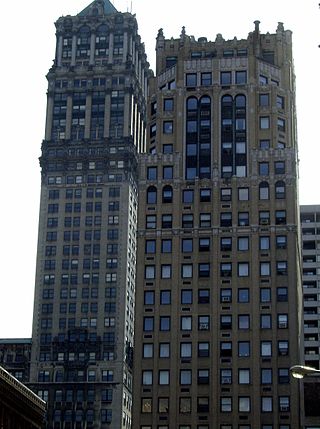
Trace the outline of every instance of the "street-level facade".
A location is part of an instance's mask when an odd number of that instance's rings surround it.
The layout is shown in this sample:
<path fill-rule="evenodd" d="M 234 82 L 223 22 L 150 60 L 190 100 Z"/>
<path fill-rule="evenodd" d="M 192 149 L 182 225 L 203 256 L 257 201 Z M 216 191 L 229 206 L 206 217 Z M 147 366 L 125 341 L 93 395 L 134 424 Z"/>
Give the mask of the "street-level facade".
<path fill-rule="evenodd" d="M 41 193 L 30 378 L 30 387 L 48 402 L 47 428 L 129 428 L 131 424 L 132 391 L 132 357 L 135 291 L 137 202 L 137 154 L 145 150 L 146 100 L 149 67 L 137 28 L 136 18 L 129 13 L 119 13 L 108 0 L 96 0 L 77 15 L 60 17 L 56 23 L 56 51 L 54 63 L 48 73 L 47 113 L 45 134 L 40 160 L 42 180 Z"/>
<path fill-rule="evenodd" d="M 220 33 L 212 43 L 203 37 L 196 40 L 183 29 L 179 38 L 165 39 L 162 28 L 158 34 L 156 47 L 157 59 L 156 77 L 150 80 L 148 135 L 148 154 L 140 155 L 137 275 L 134 365 L 134 398 L 133 429 L 299 429 L 299 398 L 297 381 L 290 381 L 289 367 L 299 361 L 301 298 L 299 234 L 299 215 L 297 196 L 297 154 L 294 76 L 292 54 L 291 34 L 280 22 L 275 34 L 261 34 L 257 20 L 254 29 L 245 40 L 224 40 Z"/>

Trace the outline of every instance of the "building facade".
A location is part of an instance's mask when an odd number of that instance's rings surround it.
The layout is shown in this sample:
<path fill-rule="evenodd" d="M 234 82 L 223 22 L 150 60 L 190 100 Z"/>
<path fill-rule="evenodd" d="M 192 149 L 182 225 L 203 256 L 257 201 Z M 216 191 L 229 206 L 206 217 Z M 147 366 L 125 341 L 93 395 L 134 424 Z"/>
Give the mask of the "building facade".
<path fill-rule="evenodd" d="M 302 253 L 302 272 L 303 296 L 304 344 L 304 365 L 319 369 L 319 353 L 320 317 L 319 302 L 320 298 L 319 294 L 320 282 L 320 205 L 301 205 L 300 209 Z M 303 427 L 307 429 L 312 429 L 319 425 L 320 413 L 319 408 L 320 386 L 320 377 L 306 377 L 303 382 Z"/>
<path fill-rule="evenodd" d="M 132 355 L 135 293 L 137 201 L 137 154 L 145 150 L 146 105 L 147 83 L 149 68 L 137 28 L 136 18 L 129 13 L 119 13 L 108 0 L 96 0 L 77 15 L 61 17 L 56 23 L 56 51 L 54 63 L 47 76 L 48 82 L 46 127 L 40 160 L 42 180 L 41 193 L 30 378 L 30 387 L 48 402 L 47 428 L 129 428 L 131 423 L 132 387 Z"/>
<path fill-rule="evenodd" d="M 299 211 L 297 201 L 297 154 L 294 77 L 291 34 L 280 22 L 275 34 L 261 34 L 257 20 L 254 29 L 245 40 L 224 40 L 220 33 L 212 43 L 203 37 L 196 40 L 182 28 L 181 37 L 165 39 L 162 28 L 158 34 L 156 47 L 157 59 L 156 77 L 150 80 L 148 135 L 148 154 L 140 154 L 138 241 L 134 371 L 134 396 L 133 429 L 296 429 L 300 428 L 298 384 L 289 377 L 289 367 L 300 361 L 301 297 L 299 234 Z"/>
<path fill-rule="evenodd" d="M 15 338 L 13 339 L 0 339 L 0 365 L 3 367 L 18 380 L 23 383 L 27 383 L 29 380 L 30 371 L 31 351 L 31 338 Z"/>
<path fill-rule="evenodd" d="M 303 278 L 304 320 L 304 361 L 305 365 L 319 369 L 319 349 L 320 319 L 319 306 L 320 270 L 320 205 L 300 205 L 301 230 L 302 236 Z"/>
<path fill-rule="evenodd" d="M 4 369 L 0 365 L 0 427 L 4 429 L 41 429 L 44 419 L 46 408 L 45 402 Z"/>

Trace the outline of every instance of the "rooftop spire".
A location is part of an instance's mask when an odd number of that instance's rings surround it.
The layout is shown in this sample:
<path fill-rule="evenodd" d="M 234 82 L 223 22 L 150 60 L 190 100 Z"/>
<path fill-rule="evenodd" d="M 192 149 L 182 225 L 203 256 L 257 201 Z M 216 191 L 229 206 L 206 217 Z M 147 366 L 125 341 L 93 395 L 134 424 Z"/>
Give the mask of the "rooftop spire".
<path fill-rule="evenodd" d="M 78 16 L 85 16 L 93 14 L 96 15 L 104 14 L 106 15 L 116 13 L 118 12 L 114 5 L 112 4 L 110 0 L 95 0 L 78 14 Z"/>

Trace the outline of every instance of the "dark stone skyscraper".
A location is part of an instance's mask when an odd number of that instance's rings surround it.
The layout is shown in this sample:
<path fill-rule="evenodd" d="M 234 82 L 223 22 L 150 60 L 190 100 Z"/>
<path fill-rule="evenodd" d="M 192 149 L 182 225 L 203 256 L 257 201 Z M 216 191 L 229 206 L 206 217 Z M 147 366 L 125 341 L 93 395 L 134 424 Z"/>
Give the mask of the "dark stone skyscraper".
<path fill-rule="evenodd" d="M 40 161 L 42 178 L 31 363 L 30 385 L 48 404 L 48 428 L 130 428 L 132 397 L 132 356 L 136 259 L 137 189 L 137 154 L 146 150 L 146 100 L 149 65 L 139 36 L 135 17 L 129 13 L 119 13 L 108 0 L 96 0 L 77 15 L 61 17 L 56 23 L 57 44 L 54 63 L 47 76 L 48 81 L 47 120 Z"/>

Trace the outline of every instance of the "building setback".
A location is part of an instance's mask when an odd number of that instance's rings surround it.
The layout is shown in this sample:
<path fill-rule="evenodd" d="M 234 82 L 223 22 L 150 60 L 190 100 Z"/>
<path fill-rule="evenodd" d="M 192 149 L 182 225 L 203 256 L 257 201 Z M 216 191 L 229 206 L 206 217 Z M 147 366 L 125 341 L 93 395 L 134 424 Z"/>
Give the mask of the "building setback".
<path fill-rule="evenodd" d="M 47 428 L 129 428 L 131 423 L 132 390 L 132 356 L 136 259 L 137 187 L 137 154 L 145 150 L 146 100 L 149 65 L 139 36 L 135 17 L 129 13 L 119 13 L 108 0 L 96 0 L 76 16 L 60 17 L 56 23 L 56 52 L 54 62 L 48 73 L 47 118 L 40 162 L 42 176 L 31 361 L 30 376 L 30 387 L 48 402 Z"/>
<path fill-rule="evenodd" d="M 133 429 L 299 429 L 299 398 L 297 382 L 290 380 L 289 367 L 301 360 L 299 352 L 301 301 L 299 234 L 299 212 L 297 200 L 297 153 L 294 78 L 291 33 L 279 23 L 275 34 L 261 34 L 256 20 L 255 27 L 246 40 L 224 40 L 220 33 L 214 42 L 187 35 L 184 27 L 178 39 L 164 37 L 163 30 L 159 30 L 156 47 L 157 60 L 156 77 L 150 80 L 148 135 L 148 154 L 140 154 L 138 241 L 134 368 L 134 390 Z"/>

